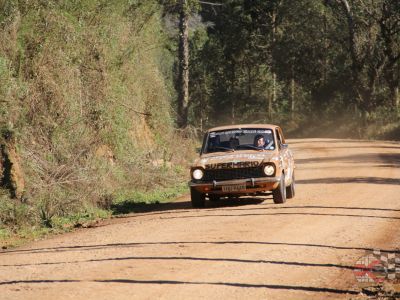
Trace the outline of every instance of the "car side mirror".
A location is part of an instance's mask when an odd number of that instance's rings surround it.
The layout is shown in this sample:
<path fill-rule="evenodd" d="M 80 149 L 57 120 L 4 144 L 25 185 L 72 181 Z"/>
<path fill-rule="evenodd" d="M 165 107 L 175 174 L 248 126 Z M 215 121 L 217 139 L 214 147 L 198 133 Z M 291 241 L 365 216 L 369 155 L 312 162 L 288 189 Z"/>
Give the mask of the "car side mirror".
<path fill-rule="evenodd" d="M 286 149 L 290 146 L 287 144 L 281 144 L 281 148 L 284 149 Z"/>

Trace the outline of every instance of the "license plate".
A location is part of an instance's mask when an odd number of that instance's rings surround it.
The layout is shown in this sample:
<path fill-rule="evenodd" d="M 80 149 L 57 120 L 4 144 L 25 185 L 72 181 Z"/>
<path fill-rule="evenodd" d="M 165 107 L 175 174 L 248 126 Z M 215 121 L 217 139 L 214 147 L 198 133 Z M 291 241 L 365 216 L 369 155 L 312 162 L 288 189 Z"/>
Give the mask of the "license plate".
<path fill-rule="evenodd" d="M 225 192 L 234 192 L 244 190 L 246 189 L 246 184 L 241 184 L 239 185 L 234 185 L 222 186 L 222 191 Z"/>

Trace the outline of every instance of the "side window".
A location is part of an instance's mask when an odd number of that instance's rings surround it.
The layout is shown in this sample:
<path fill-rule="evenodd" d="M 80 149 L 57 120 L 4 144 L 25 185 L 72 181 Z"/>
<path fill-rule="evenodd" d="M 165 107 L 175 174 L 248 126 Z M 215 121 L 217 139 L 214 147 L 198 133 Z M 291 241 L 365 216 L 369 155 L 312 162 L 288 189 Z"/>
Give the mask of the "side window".
<path fill-rule="evenodd" d="M 282 139 L 280 133 L 278 129 L 274 130 L 276 131 L 276 135 L 279 149 L 281 149 L 281 146 L 283 142 L 282 143 Z"/>
<path fill-rule="evenodd" d="M 286 142 L 281 129 L 279 127 L 278 131 L 280 136 L 280 139 L 282 143 L 283 144 L 287 143 Z"/>

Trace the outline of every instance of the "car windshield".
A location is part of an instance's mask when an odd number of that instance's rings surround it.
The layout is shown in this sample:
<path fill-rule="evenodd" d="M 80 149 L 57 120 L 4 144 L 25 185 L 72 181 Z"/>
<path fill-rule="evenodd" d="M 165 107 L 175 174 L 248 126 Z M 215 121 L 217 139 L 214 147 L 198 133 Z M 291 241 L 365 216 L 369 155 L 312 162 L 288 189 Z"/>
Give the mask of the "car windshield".
<path fill-rule="evenodd" d="M 250 128 L 245 129 L 233 129 L 218 131 L 213 131 L 209 132 L 203 145 L 203 153 L 222 152 L 229 152 L 247 150 L 253 150 L 258 151 L 271 150 L 275 150 L 275 143 L 272 129 L 262 129 L 258 128 L 254 129 Z"/>

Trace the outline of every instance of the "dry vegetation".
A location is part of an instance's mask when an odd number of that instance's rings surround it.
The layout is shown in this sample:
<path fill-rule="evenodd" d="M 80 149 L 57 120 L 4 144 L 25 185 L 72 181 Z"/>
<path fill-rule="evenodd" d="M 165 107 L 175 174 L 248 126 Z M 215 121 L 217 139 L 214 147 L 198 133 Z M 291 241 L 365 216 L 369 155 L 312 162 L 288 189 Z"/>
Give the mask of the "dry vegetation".
<path fill-rule="evenodd" d="M 164 35 L 161 22 L 161 10 L 156 1 L 148 1 L 140 5 L 135 5 L 135 1 L 61 1 L 0 1 L 0 113 L 0 126 L 3 134 L 13 134 L 25 179 L 24 195 L 18 201 L 9 197 L 8 192 L 3 191 L 0 197 L 0 226 L 16 226 L 40 224 L 51 227 L 54 218 L 80 213 L 93 206 L 108 208 L 115 196 L 137 191 L 149 191 L 182 182 L 186 175 L 185 163 L 194 151 L 186 134 L 174 130 L 171 103 L 173 92 L 170 81 L 173 59 L 166 46 L 167 40 Z"/>

